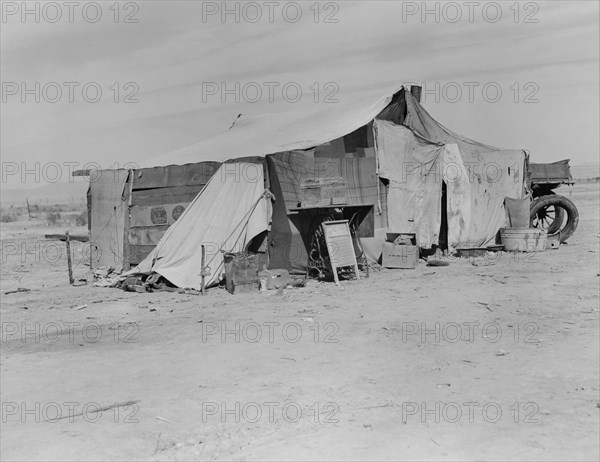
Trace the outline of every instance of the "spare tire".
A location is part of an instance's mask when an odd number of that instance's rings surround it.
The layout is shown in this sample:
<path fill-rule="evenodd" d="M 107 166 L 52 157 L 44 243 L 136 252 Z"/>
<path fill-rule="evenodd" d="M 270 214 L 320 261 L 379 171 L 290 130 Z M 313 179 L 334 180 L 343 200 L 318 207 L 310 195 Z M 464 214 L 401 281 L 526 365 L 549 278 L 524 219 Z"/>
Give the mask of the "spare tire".
<path fill-rule="evenodd" d="M 531 205 L 530 212 L 530 223 L 532 227 L 546 229 L 549 235 L 556 235 L 560 233 L 560 242 L 562 243 L 568 240 L 577 228 L 579 219 L 579 214 L 577 209 L 573 202 L 563 196 L 554 194 L 552 195 L 542 196 L 534 200 Z M 545 216 L 548 210 L 556 210 L 556 216 L 554 221 L 546 228 L 544 221 L 539 218 Z M 565 221 L 563 217 L 565 212 L 567 216 Z"/>
<path fill-rule="evenodd" d="M 545 229 L 548 235 L 553 235 L 559 231 L 563 226 L 565 219 L 566 213 L 564 208 L 553 205 L 537 208 L 536 219 L 532 224 L 533 227 Z M 534 203 L 530 204 L 530 211 L 536 206 L 535 202 L 546 196 L 539 196 L 534 199 Z M 554 196 L 555 192 L 549 191 L 548 194 Z"/>

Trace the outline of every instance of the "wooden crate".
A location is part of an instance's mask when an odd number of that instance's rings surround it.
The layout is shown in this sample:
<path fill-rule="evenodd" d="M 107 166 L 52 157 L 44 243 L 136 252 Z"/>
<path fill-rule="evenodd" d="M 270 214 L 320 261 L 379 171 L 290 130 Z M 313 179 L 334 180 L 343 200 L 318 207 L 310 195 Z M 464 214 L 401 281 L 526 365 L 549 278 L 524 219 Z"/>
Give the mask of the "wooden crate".
<path fill-rule="evenodd" d="M 419 258 L 419 249 L 418 240 L 416 234 L 410 233 L 395 233 L 391 232 L 386 234 L 386 242 L 384 242 L 382 252 L 382 266 L 389 268 L 394 268 L 409 269 L 416 268 Z"/>
<path fill-rule="evenodd" d="M 260 263 L 260 259 L 259 255 L 250 255 L 228 253 L 224 255 L 224 261 L 226 280 L 226 287 L 227 291 L 233 294 L 255 292 L 259 290 L 259 281 L 258 274 Z"/>

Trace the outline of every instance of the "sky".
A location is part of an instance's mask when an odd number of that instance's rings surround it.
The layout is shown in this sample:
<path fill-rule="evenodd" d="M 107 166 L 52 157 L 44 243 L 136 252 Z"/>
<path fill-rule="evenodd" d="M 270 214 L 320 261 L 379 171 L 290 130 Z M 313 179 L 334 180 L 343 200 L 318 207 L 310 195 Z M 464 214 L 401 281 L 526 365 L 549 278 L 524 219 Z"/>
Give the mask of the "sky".
<path fill-rule="evenodd" d="M 227 130 L 238 115 L 327 109 L 336 104 L 351 106 L 358 94 L 383 92 L 391 86 L 415 83 L 423 86 L 422 104 L 435 118 L 450 129 L 481 142 L 504 148 L 527 148 L 534 162 L 549 162 L 571 157 L 571 164 L 598 163 L 600 118 L 599 7 L 598 1 L 502 2 L 405 2 L 401 1 L 327 2 L 205 2 L 181 1 L 97 2 L 3 2 L 0 35 L 2 97 L 0 131 L 3 188 L 30 188 L 57 181 L 70 181 L 72 169 L 134 167 Z"/>

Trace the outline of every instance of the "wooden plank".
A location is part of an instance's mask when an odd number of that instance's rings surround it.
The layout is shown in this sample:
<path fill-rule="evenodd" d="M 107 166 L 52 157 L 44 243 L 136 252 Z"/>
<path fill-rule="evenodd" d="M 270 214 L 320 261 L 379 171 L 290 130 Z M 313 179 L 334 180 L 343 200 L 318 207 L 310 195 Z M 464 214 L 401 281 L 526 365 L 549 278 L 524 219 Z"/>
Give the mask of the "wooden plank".
<path fill-rule="evenodd" d="M 133 190 L 160 188 L 182 186 L 202 185 L 206 184 L 220 166 L 220 162 L 201 162 L 199 163 L 149 168 L 142 169 L 134 171 L 133 186 Z"/>
<path fill-rule="evenodd" d="M 156 246 L 160 240 L 165 233 L 169 226 L 165 225 L 163 226 L 142 227 L 134 228 L 129 228 L 128 239 L 131 248 L 132 245 L 149 245 Z"/>
<path fill-rule="evenodd" d="M 89 242 L 89 236 L 85 235 L 69 235 L 69 241 Z M 45 234 L 45 238 L 48 239 L 58 240 L 62 241 L 66 241 L 67 239 L 66 234 Z"/>
<path fill-rule="evenodd" d="M 150 189 L 133 191 L 132 196 L 132 205 L 146 206 L 151 205 L 161 205 L 181 203 L 189 203 L 197 196 L 204 186 L 204 184 L 199 184 L 197 185 Z"/>
<path fill-rule="evenodd" d="M 129 249 L 130 244 L 128 238 L 130 226 L 130 210 L 132 203 L 132 178 L 133 170 L 130 170 L 126 184 L 124 190 L 123 202 L 127 204 L 125 208 L 124 219 L 123 248 L 123 256 L 122 260 L 123 264 L 123 270 L 126 271 L 130 269 L 131 265 L 129 260 L 130 248 Z"/>
<path fill-rule="evenodd" d="M 150 227 L 166 225 L 171 225 L 179 218 L 189 203 L 179 203 L 177 204 L 173 204 L 153 206 L 132 206 L 130 209 L 130 228 L 145 227 Z"/>
<path fill-rule="evenodd" d="M 100 413 L 112 409 L 122 407 L 134 407 L 134 410 L 137 414 L 137 404 L 141 400 L 135 400 L 119 403 L 115 403 L 105 406 L 101 407 L 95 406 L 95 408 L 90 410 L 91 413 Z M 54 423 L 58 420 L 69 418 L 71 419 L 77 416 L 84 416 L 84 411 L 74 414 L 70 414 L 54 418 L 46 418 L 43 422 L 50 422 Z"/>
<path fill-rule="evenodd" d="M 71 254 L 70 239 L 69 233 L 68 230 L 65 234 L 66 247 L 67 259 L 68 272 L 69 282 L 72 286 L 74 283 Z"/>

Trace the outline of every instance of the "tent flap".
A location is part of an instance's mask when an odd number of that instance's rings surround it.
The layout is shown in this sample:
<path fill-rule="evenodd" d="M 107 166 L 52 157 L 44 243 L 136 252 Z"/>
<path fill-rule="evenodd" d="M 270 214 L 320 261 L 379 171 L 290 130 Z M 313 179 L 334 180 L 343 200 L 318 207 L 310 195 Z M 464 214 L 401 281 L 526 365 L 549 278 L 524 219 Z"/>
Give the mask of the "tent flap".
<path fill-rule="evenodd" d="M 205 280 L 207 286 L 214 285 L 222 279 L 225 252 L 242 252 L 253 238 L 262 232 L 268 230 L 271 217 L 271 199 L 265 194 L 263 164 L 239 163 L 235 167 L 222 165 L 175 223 L 171 225 L 154 250 L 136 267 L 126 274 L 147 274 L 154 272 L 160 274 L 178 287 L 191 288 L 199 290 L 201 285 L 201 246 L 205 245 L 206 263 L 211 274 Z"/>
<path fill-rule="evenodd" d="M 429 248 L 438 241 L 441 219 L 441 184 L 439 174 L 439 166 L 443 156 L 444 146 L 431 143 L 426 141 L 404 126 L 385 121 L 377 120 L 375 124 L 376 143 L 379 161 L 379 175 L 389 180 L 389 188 L 387 196 L 389 228 L 391 232 L 412 233 L 418 234 L 420 246 Z"/>
<path fill-rule="evenodd" d="M 506 225 L 506 216 L 504 208 L 504 197 L 522 198 L 524 192 L 523 185 L 526 152 L 521 150 L 503 150 L 475 142 L 454 134 L 437 123 L 415 102 L 418 112 L 409 115 L 406 119 L 415 129 L 384 120 L 376 120 L 374 126 L 377 150 L 379 176 L 389 179 L 388 204 L 389 231 L 417 233 L 421 247 L 428 248 L 438 243 L 441 223 L 442 186 L 446 183 L 447 195 L 448 244 L 455 248 L 481 247 L 494 241 L 498 230 Z M 415 128 L 437 138 L 432 140 L 417 132 Z M 424 119 L 418 118 L 419 113 Z"/>

